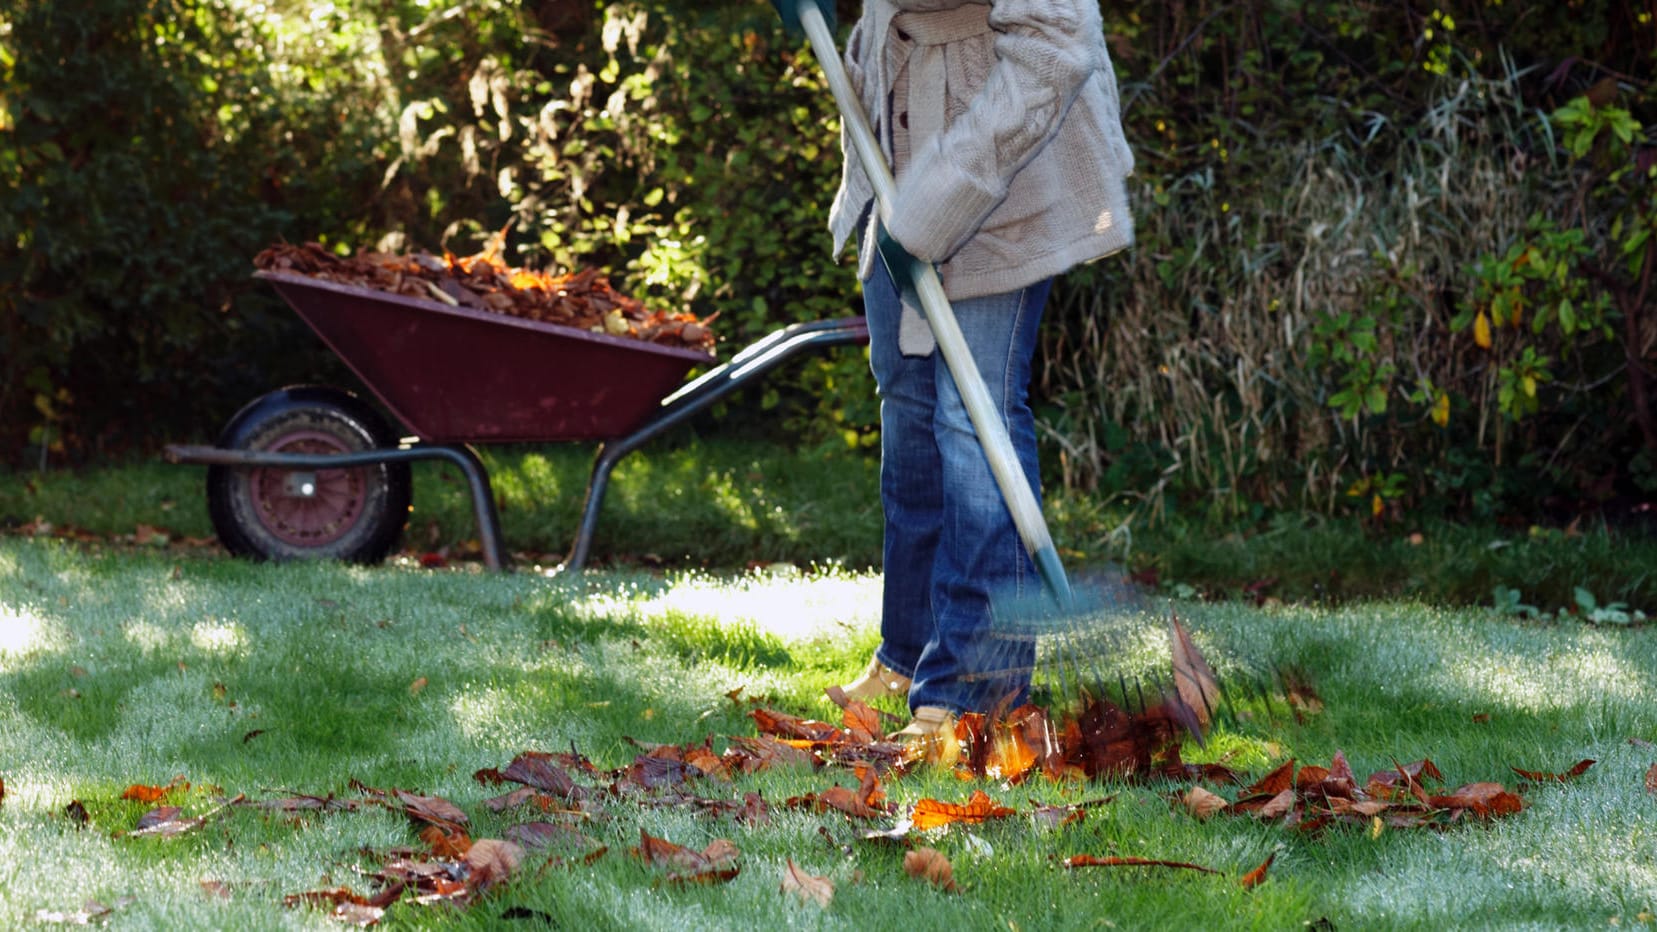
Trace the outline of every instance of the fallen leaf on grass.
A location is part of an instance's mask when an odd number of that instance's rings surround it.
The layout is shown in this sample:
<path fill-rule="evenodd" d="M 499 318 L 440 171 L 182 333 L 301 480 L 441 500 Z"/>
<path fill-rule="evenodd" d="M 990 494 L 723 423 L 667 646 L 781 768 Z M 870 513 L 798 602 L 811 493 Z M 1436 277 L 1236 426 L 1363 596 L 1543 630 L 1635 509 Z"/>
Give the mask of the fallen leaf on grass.
<path fill-rule="evenodd" d="M 220 813 L 245 801 L 245 797 L 239 795 L 198 817 L 183 817 L 181 808 L 176 806 L 163 806 L 150 810 L 140 817 L 133 830 L 116 835 L 130 837 L 155 837 L 172 838 L 198 829 Z"/>
<path fill-rule="evenodd" d="M 465 832 L 448 830 L 438 825 L 428 825 L 419 833 L 421 839 L 428 847 L 433 855 L 440 858 L 456 858 L 465 855 L 472 846 L 472 841 Z"/>
<path fill-rule="evenodd" d="M 1563 773 L 1552 773 L 1526 770 L 1515 767 L 1510 768 L 1517 774 L 1527 779 L 1538 782 L 1565 782 L 1580 776 L 1593 765 L 1596 761 L 1592 759 L 1584 759 Z"/>
<path fill-rule="evenodd" d="M 741 872 L 737 861 L 741 852 L 727 839 L 716 839 L 700 852 L 650 835 L 641 829 L 641 843 L 633 849 L 633 854 L 652 866 L 673 868 L 666 878 L 671 883 L 724 883 L 733 879 Z"/>
<path fill-rule="evenodd" d="M 529 850 L 552 852 L 556 858 L 569 858 L 589 863 L 607 852 L 608 847 L 570 826 L 543 821 L 517 824 L 509 827 L 503 833 L 507 839 Z"/>
<path fill-rule="evenodd" d="M 282 901 L 285 907 L 294 908 L 302 905 L 316 907 L 331 907 L 330 917 L 343 924 L 365 927 L 377 924 L 384 915 L 386 908 L 402 896 L 406 886 L 399 882 L 391 884 L 373 897 L 366 897 L 344 887 L 285 895 Z"/>
<path fill-rule="evenodd" d="M 1101 856 L 1083 854 L 1065 858 L 1062 863 L 1065 868 L 1092 867 L 1161 867 L 1195 871 L 1205 873 L 1220 873 L 1217 870 L 1192 863 L 1135 857 Z"/>
<path fill-rule="evenodd" d="M 486 838 L 472 842 L 461 860 L 466 870 L 466 882 L 468 887 L 479 892 L 488 890 L 506 881 L 520 866 L 524 851 L 518 844 L 503 840 Z"/>
<path fill-rule="evenodd" d="M 1274 861 L 1276 852 L 1272 852 L 1260 865 L 1243 876 L 1239 881 L 1240 886 L 1246 889 L 1250 889 L 1264 882 L 1268 869 Z"/>
<path fill-rule="evenodd" d="M 1206 818 L 1226 808 L 1229 804 L 1224 798 L 1202 787 L 1193 787 L 1180 797 L 1181 802 L 1188 812 L 1200 819 Z"/>
<path fill-rule="evenodd" d="M 1112 796 L 1100 799 L 1068 805 L 1056 806 L 1040 804 L 1033 800 L 1032 819 L 1039 825 L 1048 829 L 1056 829 L 1084 821 L 1087 809 L 1107 805 L 1116 798 Z"/>
<path fill-rule="evenodd" d="M 530 803 L 549 804 L 553 802 L 552 798 L 541 793 L 532 787 L 524 786 L 508 793 L 483 800 L 482 804 L 490 810 L 498 813 Z"/>
<path fill-rule="evenodd" d="M 523 784 L 559 797 L 570 798 L 575 795 L 576 786 L 570 774 L 553 762 L 552 755 L 541 752 L 525 752 L 518 755 L 500 775 L 502 779 Z"/>
<path fill-rule="evenodd" d="M 819 721 L 809 720 L 771 709 L 756 708 L 749 712 L 761 732 L 781 738 L 802 740 L 812 742 L 838 742 L 844 737 L 841 728 Z"/>
<path fill-rule="evenodd" d="M 946 892 L 957 892 L 957 886 L 953 877 L 953 868 L 947 857 L 934 848 L 924 847 L 906 852 L 903 863 L 903 868 L 909 875 L 926 881 Z"/>
<path fill-rule="evenodd" d="M 1289 814 L 1295 807 L 1297 800 L 1296 792 L 1292 789 L 1286 789 L 1268 800 L 1254 812 L 1257 817 L 1264 820 L 1280 818 Z"/>
<path fill-rule="evenodd" d="M 468 824 L 470 818 L 453 803 L 440 797 L 421 795 L 402 790 L 393 790 L 392 795 L 402 806 L 408 816 L 412 819 L 435 825 L 460 827 Z"/>
<path fill-rule="evenodd" d="M 190 783 L 180 774 L 174 778 L 168 785 L 160 786 L 133 784 L 126 788 L 120 798 L 124 800 L 130 800 L 148 803 L 156 802 L 164 798 L 174 791 L 187 791 L 190 787 Z"/>
<path fill-rule="evenodd" d="M 1646 791 L 1650 794 L 1657 795 L 1657 764 L 1653 764 L 1646 773 L 1644 783 Z"/>
<path fill-rule="evenodd" d="M 872 743 L 879 740 L 885 733 L 879 713 L 871 707 L 861 701 L 849 700 L 843 708 L 843 724 L 850 740 L 860 743 Z"/>
<path fill-rule="evenodd" d="M 737 771 L 745 775 L 765 771 L 777 766 L 814 767 L 821 763 L 810 750 L 787 743 L 769 735 L 762 735 L 755 737 L 733 736 L 724 757 Z"/>
<path fill-rule="evenodd" d="M 1294 775 L 1295 760 L 1290 758 L 1239 794 L 1239 805 L 1245 800 L 1251 797 L 1261 797 L 1269 799 L 1295 786 Z"/>
<path fill-rule="evenodd" d="M 951 804 L 928 798 L 917 801 L 912 808 L 910 818 L 915 828 L 924 831 L 956 823 L 967 824 L 980 824 L 988 820 L 1013 815 L 1016 810 L 996 804 L 983 790 L 975 790 L 966 804 Z"/>
<path fill-rule="evenodd" d="M 801 902 L 814 902 L 819 906 L 825 908 L 830 906 L 835 891 L 832 882 L 826 877 L 810 875 L 801 870 L 792 860 L 787 859 L 779 892 L 795 894 Z"/>
<path fill-rule="evenodd" d="M 1428 797 L 1427 804 L 1438 808 L 1466 810 L 1477 816 L 1486 818 L 1517 813 L 1523 809 L 1524 804 L 1521 798 L 1509 791 L 1501 784 L 1489 782 L 1480 782 L 1461 786 L 1449 794 Z"/>
<path fill-rule="evenodd" d="M 864 765 L 856 772 L 860 779 L 859 787 L 855 789 L 843 786 L 834 786 L 820 793 L 791 798 L 786 802 L 789 806 L 810 808 L 820 811 L 833 809 L 855 818 L 882 818 L 890 814 L 890 809 L 885 803 L 884 794 L 874 768 Z"/>

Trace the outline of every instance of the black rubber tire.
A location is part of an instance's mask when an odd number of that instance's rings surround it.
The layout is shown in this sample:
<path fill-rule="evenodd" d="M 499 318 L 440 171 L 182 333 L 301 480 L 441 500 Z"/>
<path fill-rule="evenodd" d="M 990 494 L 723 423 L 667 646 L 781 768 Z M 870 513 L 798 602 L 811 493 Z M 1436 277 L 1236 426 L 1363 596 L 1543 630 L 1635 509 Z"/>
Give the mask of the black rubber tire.
<path fill-rule="evenodd" d="M 221 543 L 234 555 L 262 560 L 330 559 L 363 564 L 381 563 L 399 542 L 411 508 L 412 486 L 408 463 L 384 463 L 347 469 L 314 471 L 313 495 L 294 495 L 288 484 L 293 471 L 256 467 L 212 466 L 208 469 L 207 492 L 210 518 Z M 249 403 L 230 420 L 217 442 L 220 447 L 271 452 L 339 453 L 396 447 L 397 438 L 383 418 L 360 399 L 341 390 L 320 386 L 294 386 L 271 392 Z"/>

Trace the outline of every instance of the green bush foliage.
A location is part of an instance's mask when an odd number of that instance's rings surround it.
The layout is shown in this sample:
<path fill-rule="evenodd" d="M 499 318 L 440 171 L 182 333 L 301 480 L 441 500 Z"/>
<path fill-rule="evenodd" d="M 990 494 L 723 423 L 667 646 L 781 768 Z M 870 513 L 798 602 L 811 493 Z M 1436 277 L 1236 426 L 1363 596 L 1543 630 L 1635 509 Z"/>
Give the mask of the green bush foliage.
<path fill-rule="evenodd" d="M 1384 525 L 1420 514 L 1497 516 L 1649 497 L 1657 478 L 1653 351 L 1653 22 L 1649 5 L 1621 0 L 1585 7 L 1469 1 L 1440 3 L 1142 2 L 1104 5 L 1136 154 L 1137 247 L 1067 276 L 1054 291 L 1037 393 L 1051 481 L 1130 503 L 1148 520 L 1179 514 L 1239 522 L 1302 507 Z M 337 363 L 248 277 L 250 256 L 278 238 L 356 248 L 475 250 L 502 229 L 518 265 L 601 268 L 649 302 L 713 315 L 732 350 L 785 322 L 857 313 L 852 257 L 831 257 L 824 221 L 840 168 L 837 118 L 816 64 L 765 3 L 557 2 L 246 4 L 230 0 L 22 0 L 0 22 L 0 459 L 59 462 L 214 429 L 240 403 L 281 381 L 339 375 Z M 720 429 L 778 432 L 818 442 L 867 444 L 877 415 L 863 358 L 838 352 L 769 376 L 753 403 L 727 410 Z"/>

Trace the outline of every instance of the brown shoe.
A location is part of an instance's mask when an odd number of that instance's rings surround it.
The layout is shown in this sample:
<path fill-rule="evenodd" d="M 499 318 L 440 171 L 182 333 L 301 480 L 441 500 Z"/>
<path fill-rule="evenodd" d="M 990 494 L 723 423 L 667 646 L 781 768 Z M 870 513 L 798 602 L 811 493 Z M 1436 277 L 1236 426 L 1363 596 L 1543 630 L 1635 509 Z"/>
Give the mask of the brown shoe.
<path fill-rule="evenodd" d="M 888 740 L 905 744 L 913 758 L 950 767 L 957 762 L 960 752 L 960 743 L 956 734 L 957 717 L 950 710 L 941 707 L 923 706 L 915 709 L 913 720 L 904 728 L 888 736 Z"/>
<path fill-rule="evenodd" d="M 873 700 L 907 697 L 912 680 L 880 662 L 878 657 L 872 657 L 868 665 L 857 680 L 840 688 L 847 698 L 867 703 Z"/>

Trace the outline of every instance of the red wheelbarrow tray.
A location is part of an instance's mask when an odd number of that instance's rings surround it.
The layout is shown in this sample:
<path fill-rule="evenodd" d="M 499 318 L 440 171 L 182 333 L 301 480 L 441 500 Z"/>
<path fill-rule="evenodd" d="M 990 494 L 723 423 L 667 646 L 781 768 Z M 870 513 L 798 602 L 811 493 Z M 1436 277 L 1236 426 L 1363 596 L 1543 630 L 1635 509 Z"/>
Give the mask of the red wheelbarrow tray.
<path fill-rule="evenodd" d="M 495 443 L 600 440 L 625 435 L 649 419 L 693 367 L 716 361 L 707 353 L 617 336 L 277 271 L 260 271 L 255 276 L 268 281 L 306 323 L 384 405 L 420 440 L 433 443 Z"/>

